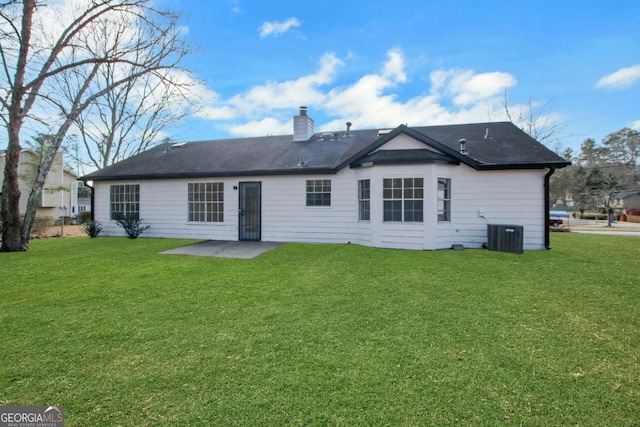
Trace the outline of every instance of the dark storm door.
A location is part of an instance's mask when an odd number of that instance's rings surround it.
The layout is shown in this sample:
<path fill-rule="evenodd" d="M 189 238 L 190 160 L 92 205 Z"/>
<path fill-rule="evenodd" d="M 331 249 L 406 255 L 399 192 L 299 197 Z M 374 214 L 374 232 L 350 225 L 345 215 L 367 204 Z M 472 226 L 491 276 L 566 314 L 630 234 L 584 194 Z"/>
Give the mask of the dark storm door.
<path fill-rule="evenodd" d="M 248 240 L 261 241 L 261 182 L 239 182 L 239 240 Z"/>

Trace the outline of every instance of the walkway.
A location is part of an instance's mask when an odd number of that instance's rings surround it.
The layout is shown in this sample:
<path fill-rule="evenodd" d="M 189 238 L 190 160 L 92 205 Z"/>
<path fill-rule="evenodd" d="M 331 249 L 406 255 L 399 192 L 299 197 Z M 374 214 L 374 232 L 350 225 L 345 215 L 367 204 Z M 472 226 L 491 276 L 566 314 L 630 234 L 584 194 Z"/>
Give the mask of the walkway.
<path fill-rule="evenodd" d="M 212 240 L 190 245 L 161 252 L 161 254 L 178 255 L 185 255 L 211 257 L 232 258 L 251 259 L 278 247 L 283 244 L 276 242 L 235 241 L 217 241 Z"/>

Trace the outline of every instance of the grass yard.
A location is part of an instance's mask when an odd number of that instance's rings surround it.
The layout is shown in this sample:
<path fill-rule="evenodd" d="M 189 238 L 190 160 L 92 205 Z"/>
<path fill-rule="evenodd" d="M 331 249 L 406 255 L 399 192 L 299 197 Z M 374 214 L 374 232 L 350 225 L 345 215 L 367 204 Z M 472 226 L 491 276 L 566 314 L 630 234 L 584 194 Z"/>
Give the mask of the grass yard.
<path fill-rule="evenodd" d="M 0 303 L 0 405 L 64 405 L 67 426 L 323 426 L 524 425 L 632 426 L 640 424 L 640 237 L 553 234 L 553 251 L 538 251 L 517 255 L 476 250 L 423 252 L 375 249 L 350 245 L 287 244 L 254 260 L 240 260 L 159 255 L 160 251 L 188 243 L 177 239 L 71 238 L 33 241 L 28 253 L 0 254 L 2 269 Z"/>

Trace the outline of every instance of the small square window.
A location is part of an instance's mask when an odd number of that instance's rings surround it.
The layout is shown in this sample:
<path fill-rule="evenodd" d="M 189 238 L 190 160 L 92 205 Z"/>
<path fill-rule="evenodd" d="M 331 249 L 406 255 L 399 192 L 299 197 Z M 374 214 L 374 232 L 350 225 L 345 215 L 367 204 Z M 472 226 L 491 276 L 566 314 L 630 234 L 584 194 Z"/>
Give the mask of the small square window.
<path fill-rule="evenodd" d="M 306 180 L 306 206 L 331 206 L 331 180 Z"/>

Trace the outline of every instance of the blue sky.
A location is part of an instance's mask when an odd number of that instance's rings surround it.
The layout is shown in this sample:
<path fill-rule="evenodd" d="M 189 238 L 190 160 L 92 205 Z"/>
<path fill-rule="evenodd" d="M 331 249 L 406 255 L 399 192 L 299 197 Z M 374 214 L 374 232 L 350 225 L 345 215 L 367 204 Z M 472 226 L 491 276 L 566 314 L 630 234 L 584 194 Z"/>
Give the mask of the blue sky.
<path fill-rule="evenodd" d="M 431 1 L 352 1 L 158 0 L 159 5 L 183 13 L 190 43 L 198 50 L 183 63 L 207 86 L 198 91 L 204 107 L 170 131 L 173 140 L 193 140 L 292 133 L 291 117 L 298 112 L 298 106 L 307 105 L 318 130 L 340 130 L 350 120 L 355 128 L 393 127 L 399 124 L 424 125 L 505 120 L 503 102 L 505 89 L 513 118 L 526 114 L 531 105 L 547 124 L 561 124 L 551 145 L 579 149 L 580 143 L 589 136 L 598 140 L 623 127 L 640 127 L 640 2 L 636 0 L 604 1 L 543 0 L 533 1 L 475 1 L 467 0 Z"/>

